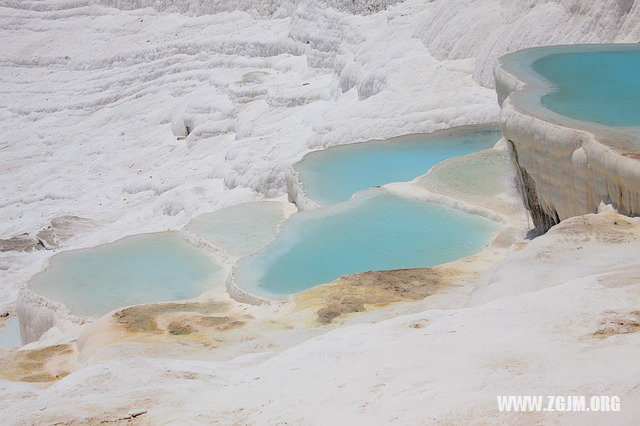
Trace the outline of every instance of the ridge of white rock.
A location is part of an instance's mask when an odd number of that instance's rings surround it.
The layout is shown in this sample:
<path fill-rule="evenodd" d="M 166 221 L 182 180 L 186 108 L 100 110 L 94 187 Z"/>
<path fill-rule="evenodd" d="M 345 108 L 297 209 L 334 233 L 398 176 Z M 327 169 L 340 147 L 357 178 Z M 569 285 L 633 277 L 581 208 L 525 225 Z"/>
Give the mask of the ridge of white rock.
<path fill-rule="evenodd" d="M 60 303 L 49 299 L 35 293 L 24 284 L 19 296 L 17 307 L 17 312 L 19 320 L 21 340 L 24 345 L 40 340 L 39 345 L 45 346 L 50 343 L 58 343 L 73 339 L 80 333 L 83 325 L 90 321 L 72 314 L 67 307 Z"/>

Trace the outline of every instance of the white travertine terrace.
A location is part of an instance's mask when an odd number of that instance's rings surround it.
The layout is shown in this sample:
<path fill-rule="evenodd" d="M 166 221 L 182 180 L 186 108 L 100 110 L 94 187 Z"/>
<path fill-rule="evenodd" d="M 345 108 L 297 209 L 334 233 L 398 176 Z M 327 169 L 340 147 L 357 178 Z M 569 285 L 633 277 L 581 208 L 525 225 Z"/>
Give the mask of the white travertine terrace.
<path fill-rule="evenodd" d="M 542 57 L 555 53 L 608 49 L 606 46 L 585 45 L 537 48 L 508 55 L 499 59 L 495 68 L 496 89 L 502 110 L 502 128 L 504 136 L 511 144 L 520 173 L 523 194 L 538 231 L 545 231 L 558 222 L 569 217 L 597 212 L 602 204 L 610 204 L 621 213 L 628 215 L 640 214 L 640 162 L 635 158 L 640 134 L 634 128 L 612 127 L 580 121 L 554 113 L 542 105 L 541 97 L 555 88 L 531 69 L 531 64 Z M 637 49 L 638 45 L 615 45 L 617 49 Z"/>
<path fill-rule="evenodd" d="M 258 199 L 282 197 L 286 192 L 286 171 L 308 151 L 334 145 L 499 120 L 492 75 L 495 58 L 523 48 L 562 43 L 634 43 L 640 40 L 640 2 L 629 0 L 416 0 L 371 2 L 362 0 L 80 0 L 14 1 L 0 1 L 0 71 L 1 239 L 37 233 L 58 218 L 70 215 L 98 221 L 95 229 L 70 229 L 71 237 L 60 244 L 60 250 L 90 247 L 136 233 L 179 229 L 199 214 Z M 1 424 L 130 422 L 155 423 L 390 423 L 550 423 L 633 424 L 640 416 L 638 304 L 640 220 L 607 212 L 568 219 L 536 240 L 516 242 L 505 259 L 489 258 L 486 273 L 419 302 L 407 302 L 325 327 L 306 328 L 303 316 L 287 320 L 271 316 L 262 330 L 238 330 L 238 339 L 214 348 L 202 346 L 202 339 L 162 335 L 99 344 L 110 318 L 85 326 L 71 374 L 47 386 L 0 377 L 0 420 Z M 494 397 L 499 394 L 618 394 L 622 399 L 622 413 L 498 413 Z M 0 252 L 0 311 L 15 309 L 20 287 L 54 254 L 53 250 Z M 20 354 L 78 337 L 72 332 L 49 341 L 37 342 L 0 359 L 1 366 Z M 585 132 L 560 126 L 539 128 L 533 140 L 564 131 L 567 140 L 589 137 Z M 533 119 L 514 112 L 509 122 L 523 130 Z M 540 155 L 571 155 L 549 146 Z M 46 356 L 47 368 L 55 368 L 57 358 Z M 505 86 L 508 93 L 522 84 L 514 80 Z M 282 323 L 285 333 L 270 333 Z M 127 413 L 147 411 L 134 419 Z"/>

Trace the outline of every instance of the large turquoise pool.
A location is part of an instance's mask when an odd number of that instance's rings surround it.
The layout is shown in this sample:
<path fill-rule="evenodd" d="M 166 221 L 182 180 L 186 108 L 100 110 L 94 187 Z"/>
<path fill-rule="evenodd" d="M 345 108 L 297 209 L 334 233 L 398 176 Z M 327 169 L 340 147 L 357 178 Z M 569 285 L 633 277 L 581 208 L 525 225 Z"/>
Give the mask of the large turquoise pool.
<path fill-rule="evenodd" d="M 499 230 L 499 225 L 483 218 L 440 205 L 394 195 L 383 189 L 375 189 L 358 194 L 353 200 L 345 203 L 299 213 L 284 222 L 276 239 L 259 253 L 239 261 L 234 274 L 234 280 L 237 285 L 250 292 L 269 296 L 291 294 L 323 283 L 327 283 L 345 274 L 376 270 L 425 267 L 446 263 L 481 251 Z"/>
<path fill-rule="evenodd" d="M 196 297 L 211 287 L 213 281 L 220 278 L 221 267 L 207 254 L 192 245 L 175 232 L 143 234 L 125 238 L 116 242 L 87 249 L 60 253 L 51 258 L 49 266 L 30 281 L 30 287 L 36 293 L 64 304 L 76 315 L 97 317 L 119 307 L 136 304 L 180 300 Z"/>
<path fill-rule="evenodd" d="M 431 167 L 447 159 L 490 148 L 501 138 L 500 130 L 485 126 L 474 126 L 465 128 L 443 131 L 425 135 L 414 135 L 383 141 L 375 141 L 338 146 L 322 151 L 315 151 L 305 156 L 295 167 L 299 175 L 305 194 L 313 200 L 322 204 L 338 203 L 349 199 L 357 191 L 394 182 L 409 181 L 428 172 Z"/>
<path fill-rule="evenodd" d="M 582 52 L 567 52 L 550 54 L 534 61 L 532 67 L 534 71 L 556 86 L 555 90 L 542 98 L 543 105 L 552 111 L 570 118 L 612 126 L 640 126 L 640 47 L 631 50 L 627 45 L 620 48 L 610 45 L 599 50 L 592 49 Z"/>

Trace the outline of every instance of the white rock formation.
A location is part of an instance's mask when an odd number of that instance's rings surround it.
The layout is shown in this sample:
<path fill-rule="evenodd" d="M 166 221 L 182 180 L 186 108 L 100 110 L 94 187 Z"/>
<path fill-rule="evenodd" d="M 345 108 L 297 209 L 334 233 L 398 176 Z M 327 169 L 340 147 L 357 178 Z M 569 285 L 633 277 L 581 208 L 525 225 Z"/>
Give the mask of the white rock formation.
<path fill-rule="evenodd" d="M 561 220 L 574 216 L 597 212 L 602 203 L 610 204 L 622 214 L 635 215 L 640 214 L 640 164 L 636 158 L 637 154 L 629 142 L 637 140 L 640 136 L 629 129 L 622 128 L 618 129 L 582 122 L 555 114 L 540 105 L 539 98 L 550 90 L 550 85 L 528 67 L 537 58 L 549 53 L 547 49 L 526 51 L 526 56 L 516 54 L 499 59 L 495 68 L 496 84 L 502 111 L 503 134 L 511 143 L 520 170 L 525 198 L 537 229 L 544 232 Z M 571 47 L 553 49 L 558 52 L 571 51 Z"/>
<path fill-rule="evenodd" d="M 180 228 L 198 214 L 265 197 L 282 197 L 286 190 L 286 171 L 309 150 L 333 145 L 498 120 L 500 112 L 490 76 L 495 58 L 505 53 L 540 44 L 640 40 L 640 3 L 630 0 L 485 0 L 325 1 L 106 0 L 0 1 L 0 212 L 0 239 L 39 232 L 58 217 L 71 215 L 92 220 L 98 226 L 69 233 L 60 250 L 106 243 L 130 234 Z M 476 283 L 407 307 L 384 312 L 397 318 L 367 317 L 371 321 L 316 334 L 300 331 L 245 342 L 222 354 L 200 348 L 187 354 L 181 346 L 122 343 L 101 347 L 69 376 L 48 387 L 0 379 L 0 423 L 99 421 L 130 418 L 130 410 L 146 410 L 139 418 L 150 422 L 341 423 L 506 421 L 496 410 L 496 394 L 620 394 L 624 411 L 617 415 L 544 413 L 506 416 L 508 422 L 629 422 L 640 417 L 637 378 L 638 333 L 608 333 L 615 322 L 633 323 L 639 273 L 636 242 L 624 238 L 602 243 L 615 219 L 604 214 L 570 220 L 562 236 L 547 235 Z M 0 252 L 0 309 L 14 308 L 21 285 L 42 267 L 52 251 Z M 575 239 L 587 229 L 595 229 L 585 241 Z M 482 289 L 463 307 L 476 286 Z M 637 233 L 636 221 L 624 232 Z M 588 268 L 596 255 L 598 269 Z M 592 335 L 605 329 L 606 339 Z M 544 274 L 534 272 L 540 260 Z M 628 258 L 616 257 L 625 248 Z"/>

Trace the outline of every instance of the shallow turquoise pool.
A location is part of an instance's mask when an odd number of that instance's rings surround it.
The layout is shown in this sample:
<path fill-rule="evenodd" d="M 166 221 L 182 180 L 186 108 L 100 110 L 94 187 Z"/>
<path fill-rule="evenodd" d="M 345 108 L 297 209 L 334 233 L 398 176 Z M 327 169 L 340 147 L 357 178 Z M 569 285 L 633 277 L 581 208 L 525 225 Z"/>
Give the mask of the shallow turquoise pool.
<path fill-rule="evenodd" d="M 305 156 L 295 167 L 299 175 L 305 194 L 310 198 L 322 204 L 338 203 L 349 199 L 357 191 L 394 182 L 409 181 L 428 172 L 431 167 L 449 158 L 460 156 L 490 148 L 502 137 L 498 129 L 486 126 L 474 126 L 465 128 L 443 131 L 425 135 L 412 135 L 385 141 L 375 141 L 338 146 L 322 151 L 313 152 Z"/>
<path fill-rule="evenodd" d="M 245 256 L 260 250 L 270 242 L 276 234 L 278 225 L 286 218 L 285 204 L 274 201 L 261 201 L 240 204 L 197 216 L 188 223 L 183 229 L 223 249 L 228 253 L 237 256 Z"/>
<path fill-rule="evenodd" d="M 265 295 L 284 295 L 294 293 L 323 283 L 327 283 L 345 274 L 368 271 L 432 266 L 455 260 L 481 251 L 499 230 L 499 225 L 483 218 L 443 206 L 394 195 L 383 189 L 375 189 L 361 193 L 351 201 L 317 210 L 305 211 L 295 215 L 282 225 L 281 230 L 276 239 L 258 254 L 239 261 L 233 278 L 237 285 L 250 292 Z"/>
<path fill-rule="evenodd" d="M 216 279 L 220 279 L 221 266 L 203 251 L 196 248 L 175 232 L 144 234 L 125 238 L 116 242 L 87 249 L 60 253 L 51 258 L 49 266 L 31 280 L 30 287 L 36 293 L 64 304 L 76 315 L 96 317 L 120 307 L 136 304 L 179 300 L 197 297 L 209 288 Z"/>
<path fill-rule="evenodd" d="M 640 47 L 632 49 L 626 46 L 618 48 L 610 45 L 597 51 L 569 52 L 550 54 L 533 62 L 532 69 L 556 86 L 556 90 L 542 97 L 542 104 L 552 111 L 570 118 L 612 126 L 640 126 Z M 590 46 L 590 50 L 596 49 Z"/>

